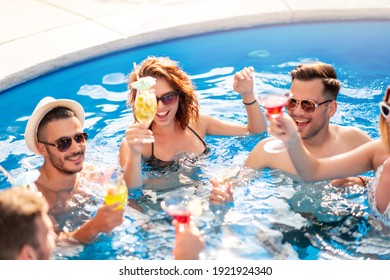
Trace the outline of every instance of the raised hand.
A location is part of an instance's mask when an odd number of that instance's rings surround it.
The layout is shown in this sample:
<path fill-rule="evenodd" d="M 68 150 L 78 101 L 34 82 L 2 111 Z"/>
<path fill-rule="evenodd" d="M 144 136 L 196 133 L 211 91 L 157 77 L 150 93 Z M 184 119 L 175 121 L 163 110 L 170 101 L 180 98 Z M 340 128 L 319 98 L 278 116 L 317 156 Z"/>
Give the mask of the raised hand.
<path fill-rule="evenodd" d="M 126 140 L 131 150 L 136 154 L 141 154 L 143 144 L 152 141 L 153 143 L 154 139 L 153 133 L 146 125 L 139 123 L 135 123 L 131 125 L 126 129 L 125 136 Z"/>
<path fill-rule="evenodd" d="M 221 205 L 225 202 L 229 202 L 234 200 L 232 186 L 231 182 L 227 182 L 225 186 L 221 186 L 218 181 L 214 178 L 213 178 L 209 181 L 212 183 L 213 187 L 210 192 L 209 198 L 209 202 L 212 204 L 217 205 Z"/>
<path fill-rule="evenodd" d="M 280 139 L 288 146 L 287 144 L 292 141 L 296 141 L 301 138 L 297 127 L 295 122 L 288 114 L 282 113 L 277 117 L 271 117 L 267 114 L 268 119 L 270 123 L 268 129 L 269 133 Z"/>
<path fill-rule="evenodd" d="M 67 237 L 72 237 L 82 243 L 89 243 L 93 241 L 96 236 L 100 233 L 104 233 L 108 232 L 112 230 L 123 222 L 124 218 L 124 208 L 119 209 L 115 209 L 121 205 L 120 202 L 109 205 L 101 205 L 94 216 L 80 227 L 76 230 L 68 234 L 67 233 Z"/>
<path fill-rule="evenodd" d="M 96 213 L 96 215 L 91 219 L 93 226 L 97 232 L 109 232 L 122 223 L 124 219 L 124 208 L 117 209 L 122 204 L 119 202 L 114 204 L 108 205 L 103 204 L 105 205 L 100 206 Z"/>
<path fill-rule="evenodd" d="M 203 237 L 201 235 L 199 230 L 193 222 L 187 223 L 185 224 L 179 223 L 175 220 L 172 222 L 176 229 L 175 241 L 174 246 L 173 253 L 175 260 L 195 260 L 199 258 L 199 253 L 203 250 L 205 242 Z"/>
<path fill-rule="evenodd" d="M 253 101 L 255 97 L 254 96 L 254 90 L 253 92 L 254 84 L 253 76 L 254 68 L 251 66 L 247 67 L 246 67 L 239 71 L 235 73 L 234 78 L 233 88 L 236 92 L 240 93 L 244 101 Z"/>

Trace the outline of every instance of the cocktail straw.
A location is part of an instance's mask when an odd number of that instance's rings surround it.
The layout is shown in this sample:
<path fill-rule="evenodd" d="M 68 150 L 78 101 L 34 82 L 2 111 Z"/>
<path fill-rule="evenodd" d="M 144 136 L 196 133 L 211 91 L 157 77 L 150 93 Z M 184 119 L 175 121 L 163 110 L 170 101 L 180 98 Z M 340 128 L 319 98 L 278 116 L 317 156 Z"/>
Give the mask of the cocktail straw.
<path fill-rule="evenodd" d="M 0 170 L 7 178 L 13 187 L 14 185 L 15 187 L 15 183 L 11 175 L 0 165 Z"/>
<path fill-rule="evenodd" d="M 136 62 L 133 62 L 133 65 L 134 71 L 136 75 L 136 79 L 138 80 L 139 79 L 139 75 L 138 74 Z"/>

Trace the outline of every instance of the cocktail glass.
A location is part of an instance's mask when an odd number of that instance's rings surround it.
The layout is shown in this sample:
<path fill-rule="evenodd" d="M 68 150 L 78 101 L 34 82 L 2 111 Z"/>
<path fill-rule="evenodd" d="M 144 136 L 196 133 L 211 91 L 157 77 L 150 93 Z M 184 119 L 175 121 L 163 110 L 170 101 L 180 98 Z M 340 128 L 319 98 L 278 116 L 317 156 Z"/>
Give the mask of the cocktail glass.
<path fill-rule="evenodd" d="M 118 202 L 122 203 L 114 210 L 119 210 L 126 206 L 127 202 L 128 194 L 128 190 L 123 178 L 122 170 L 118 166 L 118 168 L 108 170 L 103 176 L 102 182 L 105 187 L 105 204 L 110 205 Z"/>
<path fill-rule="evenodd" d="M 238 174 L 240 170 L 240 167 L 236 166 L 232 167 L 229 167 L 220 169 L 216 171 L 213 175 L 214 177 L 217 181 L 220 189 L 226 189 L 228 183 L 232 181 Z"/>
<path fill-rule="evenodd" d="M 272 118 L 277 118 L 281 113 L 283 108 L 287 103 L 290 95 L 289 93 L 283 94 L 271 93 L 260 99 L 260 103 L 267 111 L 268 115 Z M 274 139 L 267 142 L 264 146 L 264 150 L 270 153 L 277 153 L 287 150 L 282 140 L 274 136 Z"/>
<path fill-rule="evenodd" d="M 135 117 L 138 122 L 143 124 L 148 125 L 152 122 L 156 115 L 157 109 L 157 100 L 155 90 L 151 88 L 147 89 L 137 90 L 137 92 L 134 105 L 134 109 Z M 155 141 L 151 139 L 143 139 L 142 143 L 150 143 Z"/>
<path fill-rule="evenodd" d="M 186 196 L 179 196 L 178 195 L 174 196 L 167 197 L 161 202 L 161 206 L 163 210 L 164 210 L 174 219 L 180 224 L 185 224 L 190 222 L 191 215 L 200 216 L 203 212 L 203 205 L 200 199 L 194 198 L 193 200 Z"/>

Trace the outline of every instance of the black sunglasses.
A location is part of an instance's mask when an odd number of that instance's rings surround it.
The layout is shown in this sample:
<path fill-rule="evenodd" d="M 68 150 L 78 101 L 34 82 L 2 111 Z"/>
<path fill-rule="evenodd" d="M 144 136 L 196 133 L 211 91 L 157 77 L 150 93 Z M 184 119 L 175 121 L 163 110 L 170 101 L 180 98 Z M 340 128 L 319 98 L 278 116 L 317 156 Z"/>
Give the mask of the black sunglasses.
<path fill-rule="evenodd" d="M 390 111 L 390 107 L 387 103 L 383 102 L 379 102 L 379 105 L 382 116 L 386 119 L 389 115 Z"/>
<path fill-rule="evenodd" d="M 318 106 L 325 104 L 329 102 L 331 102 L 334 100 L 327 100 L 320 103 L 316 103 L 315 101 L 311 100 L 298 100 L 294 98 L 290 98 L 288 101 L 286 106 L 288 110 L 295 110 L 300 103 L 301 105 L 302 110 L 306 112 L 307 113 L 313 113 Z"/>
<path fill-rule="evenodd" d="M 163 104 L 168 106 L 174 103 L 177 99 L 179 95 L 180 94 L 176 91 L 171 91 L 167 93 L 162 95 L 161 97 L 156 97 L 158 104 L 158 101 L 161 101 Z"/>
<path fill-rule="evenodd" d="M 54 142 L 56 143 L 50 143 L 43 141 L 38 140 L 39 143 L 41 143 L 52 146 L 57 147 L 58 151 L 62 152 L 66 152 L 71 147 L 72 143 L 72 137 L 61 137 Z M 81 143 L 85 143 L 88 138 L 88 134 L 84 132 L 82 133 L 78 133 L 73 136 L 74 141 L 79 144 Z"/>

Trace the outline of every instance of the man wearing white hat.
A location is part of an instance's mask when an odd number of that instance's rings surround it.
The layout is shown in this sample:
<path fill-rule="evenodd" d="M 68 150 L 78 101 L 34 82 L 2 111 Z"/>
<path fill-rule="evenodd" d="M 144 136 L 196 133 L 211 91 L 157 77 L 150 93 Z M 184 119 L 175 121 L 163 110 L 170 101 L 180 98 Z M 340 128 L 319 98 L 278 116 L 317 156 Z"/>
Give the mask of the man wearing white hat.
<path fill-rule="evenodd" d="M 60 212 L 64 205 L 64 201 L 80 188 L 78 179 L 83 168 L 84 157 L 88 135 L 83 131 L 84 117 L 84 111 L 81 105 L 73 100 L 65 99 L 55 99 L 51 97 L 45 97 L 38 103 L 27 124 L 25 134 L 25 140 L 28 147 L 33 153 L 44 156 L 44 162 L 40 170 L 40 175 L 35 184 L 37 188 L 47 200 L 50 208 L 50 213 Z M 98 233 L 110 231 L 123 222 L 124 208 L 116 209 L 121 202 L 110 205 L 101 205 L 95 215 L 76 230 L 66 235 L 72 237 L 83 243 L 90 243 Z M 182 228 L 176 235 L 173 253 L 175 259 L 196 259 L 204 246 L 204 240 L 196 226 L 192 224 Z"/>
<path fill-rule="evenodd" d="M 25 134 L 25 140 L 28 148 L 34 153 L 43 156 L 44 162 L 39 170 L 40 175 L 35 184 L 37 188 L 43 195 L 49 203 L 50 213 L 64 212 L 64 206 L 74 193 L 80 190 L 79 180 L 80 172 L 83 168 L 84 158 L 88 136 L 83 130 L 84 118 L 84 111 L 81 105 L 73 100 L 65 99 L 55 99 L 51 97 L 45 97 L 38 104 L 32 114 L 27 124 Z M 92 241 L 98 233 L 110 231 L 122 223 L 123 219 L 124 209 L 115 209 L 120 203 L 109 205 L 104 205 L 100 206 L 95 215 L 76 230 L 66 235 L 74 238 L 83 243 L 88 243 Z"/>

